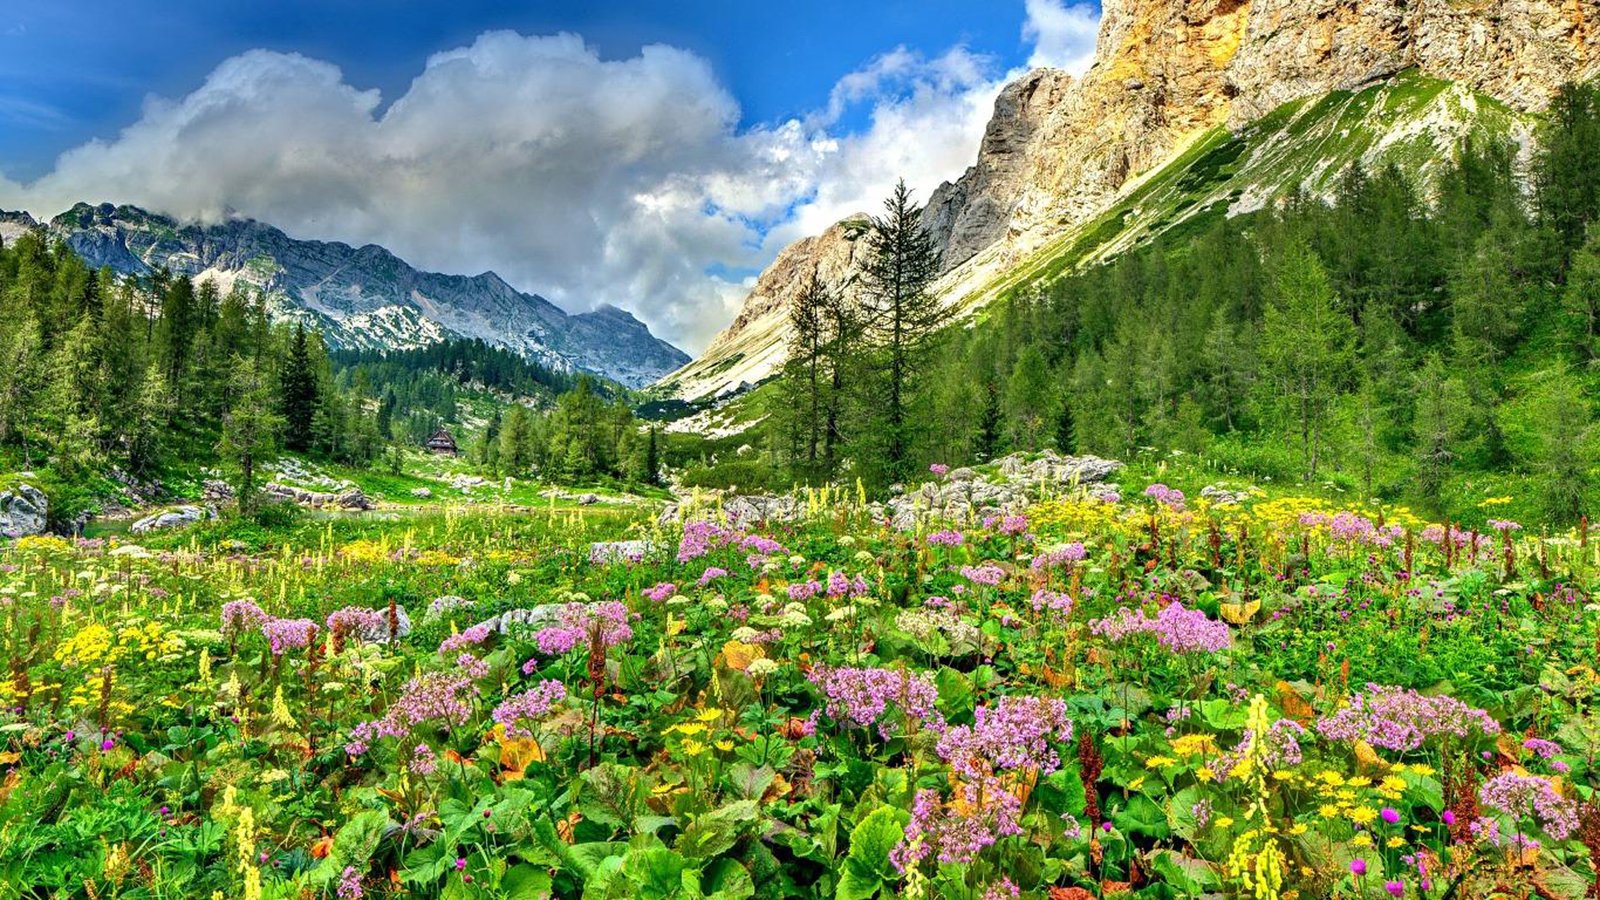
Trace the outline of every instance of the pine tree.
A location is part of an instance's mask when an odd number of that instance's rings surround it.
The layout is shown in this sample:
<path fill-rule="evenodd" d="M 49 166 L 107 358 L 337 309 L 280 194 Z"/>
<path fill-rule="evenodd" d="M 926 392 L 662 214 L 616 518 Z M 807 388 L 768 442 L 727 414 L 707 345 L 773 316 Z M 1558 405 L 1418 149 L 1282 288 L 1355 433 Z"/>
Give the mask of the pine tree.
<path fill-rule="evenodd" d="M 225 416 L 218 451 L 233 464 L 235 474 L 234 487 L 241 512 L 248 515 L 254 512 L 258 504 L 256 471 L 260 461 L 275 450 L 283 420 L 275 411 L 276 405 L 267 379 L 255 361 L 240 357 L 236 361 L 231 381 L 231 394 L 235 401 Z"/>
<path fill-rule="evenodd" d="M 1588 226 L 1600 216 L 1600 85 L 1570 83 L 1561 87 L 1549 106 L 1534 165 L 1535 198 L 1540 221 L 1556 233 L 1566 249 L 1572 250 L 1584 242 Z"/>
<path fill-rule="evenodd" d="M 1415 379 L 1414 449 L 1419 493 L 1434 510 L 1442 510 L 1442 487 L 1460 455 L 1467 427 L 1466 413 L 1469 405 L 1466 389 L 1458 379 L 1450 376 L 1439 356 L 1431 355 Z"/>
<path fill-rule="evenodd" d="M 1301 241 L 1291 241 L 1279 261 L 1270 302 L 1264 317 L 1261 354 L 1265 374 L 1290 408 L 1290 418 L 1298 434 L 1305 477 L 1314 481 L 1318 472 L 1327 411 L 1341 384 L 1349 378 L 1353 354 L 1353 324 L 1341 311 L 1326 272 L 1316 254 Z"/>
<path fill-rule="evenodd" d="M 948 320 L 948 312 L 927 290 L 938 273 L 938 251 L 921 222 L 920 209 L 912 204 L 910 192 L 902 179 L 885 203 L 883 216 L 873 219 L 862 276 L 862 306 L 867 327 L 873 343 L 875 372 L 881 382 L 880 403 L 873 405 L 868 432 L 884 482 L 902 480 L 912 475 L 914 444 L 918 429 L 912 410 L 919 386 L 917 379 L 938 328 Z"/>
<path fill-rule="evenodd" d="M 130 469 L 136 474 L 147 475 L 157 470 L 161 464 L 171 417 L 171 398 L 163 371 L 159 365 L 152 363 L 146 370 L 139 384 L 139 389 L 127 430 L 127 456 Z"/>
<path fill-rule="evenodd" d="M 1042 446 L 1048 425 L 1053 418 L 1050 401 L 1054 393 L 1048 365 L 1043 354 L 1038 347 L 1030 345 L 1018 355 L 1007 382 L 1003 412 L 1009 427 L 1010 439 L 1013 447 L 1029 451 L 1037 450 Z"/>
<path fill-rule="evenodd" d="M 282 364 L 279 377 L 279 407 L 284 423 L 284 443 L 288 449 L 305 452 L 312 448 L 314 436 L 314 425 L 318 408 L 318 384 L 309 349 L 307 333 L 303 324 L 297 324 L 287 355 Z"/>
<path fill-rule="evenodd" d="M 1535 429 L 1539 441 L 1531 463 L 1538 480 L 1544 511 L 1555 523 L 1572 524 L 1585 512 L 1591 499 L 1593 480 L 1591 473 L 1596 451 L 1592 409 L 1583 394 L 1581 382 L 1563 371 L 1550 380 L 1536 406 Z"/>

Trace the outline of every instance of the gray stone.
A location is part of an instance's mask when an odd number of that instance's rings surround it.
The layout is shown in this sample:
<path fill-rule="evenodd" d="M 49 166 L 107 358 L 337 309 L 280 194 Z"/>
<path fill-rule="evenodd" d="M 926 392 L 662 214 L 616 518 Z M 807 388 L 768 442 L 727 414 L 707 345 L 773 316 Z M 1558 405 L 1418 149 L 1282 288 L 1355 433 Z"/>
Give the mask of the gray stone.
<path fill-rule="evenodd" d="M 0 536 L 13 538 L 44 533 L 48 521 L 48 501 L 45 495 L 33 485 L 23 483 L 9 489 L 0 490 Z"/>
<path fill-rule="evenodd" d="M 130 533 L 138 534 L 189 526 L 197 523 L 209 517 L 207 509 L 194 505 L 180 505 L 145 517 L 133 523 L 129 528 Z"/>

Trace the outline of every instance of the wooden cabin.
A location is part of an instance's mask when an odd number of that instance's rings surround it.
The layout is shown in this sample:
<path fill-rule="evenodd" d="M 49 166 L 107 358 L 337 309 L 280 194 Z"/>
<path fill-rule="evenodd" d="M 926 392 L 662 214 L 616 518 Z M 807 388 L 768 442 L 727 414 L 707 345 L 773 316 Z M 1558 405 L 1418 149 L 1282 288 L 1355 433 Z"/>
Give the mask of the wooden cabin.
<path fill-rule="evenodd" d="M 449 431 L 444 428 L 440 428 L 426 441 L 425 446 L 429 452 L 439 455 L 459 456 L 460 452 L 457 443 Z"/>

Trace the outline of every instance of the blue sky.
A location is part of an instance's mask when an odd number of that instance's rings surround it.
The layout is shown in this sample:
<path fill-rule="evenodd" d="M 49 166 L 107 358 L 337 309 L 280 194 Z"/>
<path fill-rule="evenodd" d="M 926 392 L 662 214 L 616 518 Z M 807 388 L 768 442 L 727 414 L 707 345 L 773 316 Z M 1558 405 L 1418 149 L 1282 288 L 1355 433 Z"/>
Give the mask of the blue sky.
<path fill-rule="evenodd" d="M 752 2 L 554 2 L 514 3 L 461 0 L 380 3 L 339 0 L 128 2 L 124 0 L 9 0 L 0 7 L 0 173 L 27 180 L 44 173 L 58 153 L 94 137 L 109 137 L 138 117 L 145 95 L 179 96 L 194 88 L 221 60 L 253 48 L 294 51 L 338 64 L 354 86 L 380 89 L 387 99 L 400 95 L 431 53 L 466 44 L 484 30 L 509 29 L 528 34 L 579 32 L 606 57 L 628 57 L 650 42 L 672 44 L 705 57 L 739 102 L 748 123 L 779 121 L 824 105 L 837 78 L 899 44 L 933 55 L 957 43 L 990 55 L 1004 68 L 1022 64 L 1030 54 L 1020 35 L 1025 12 L 1021 3 L 964 0 L 774 3 Z M 861 125 L 860 111 L 848 124 Z"/>
<path fill-rule="evenodd" d="M 971 163 L 993 95 L 1006 80 L 1034 63 L 1082 69 L 1092 45 L 1098 9 L 1061 0 L 891 0 L 887 2 L 715 2 L 497 3 L 475 0 L 360 3 L 349 0 L 184 0 L 136 4 L 120 0 L 8 0 L 0 5 L 0 206 L 50 215 L 78 200 L 132 202 L 195 220 L 244 214 L 277 224 L 295 236 L 383 243 L 417 265 L 444 271 L 497 270 L 515 284 L 575 309 L 606 301 L 628 308 L 669 338 L 694 351 L 731 315 L 751 276 L 787 242 L 875 202 L 900 175 L 924 194 Z"/>

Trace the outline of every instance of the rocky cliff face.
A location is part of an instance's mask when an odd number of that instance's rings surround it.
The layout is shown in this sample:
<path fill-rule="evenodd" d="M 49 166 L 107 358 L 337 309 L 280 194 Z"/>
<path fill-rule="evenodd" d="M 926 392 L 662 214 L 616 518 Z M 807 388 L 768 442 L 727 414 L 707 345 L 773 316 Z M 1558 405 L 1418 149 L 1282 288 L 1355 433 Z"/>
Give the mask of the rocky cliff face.
<path fill-rule="evenodd" d="M 940 290 L 952 304 L 962 301 L 1042 246 L 1099 215 L 1153 172 L 1221 125 L 1236 132 L 1290 101 L 1379 84 L 1408 70 L 1453 83 L 1522 111 L 1540 109 L 1561 82 L 1600 76 L 1600 0 L 1104 0 L 1095 61 L 1080 80 L 1050 69 L 1030 72 L 1001 91 L 975 165 L 931 194 L 923 219 L 944 252 Z M 768 314 L 738 319 L 688 370 L 698 377 L 679 381 L 715 392 L 732 385 L 714 376 L 719 348 L 773 344 L 746 332 L 774 319 L 769 299 L 788 290 L 768 282 L 761 301 Z M 781 351 L 760 368 L 745 362 L 740 368 L 745 381 L 776 371 Z"/>
<path fill-rule="evenodd" d="M 625 311 L 607 306 L 573 316 L 538 295 L 522 293 L 491 272 L 469 277 L 418 271 L 382 247 L 293 239 L 272 226 L 247 219 L 211 225 L 184 224 L 134 207 L 80 204 L 52 220 L 47 227 L 92 264 L 127 274 L 142 274 L 159 267 L 217 284 L 224 292 L 241 283 L 266 292 L 278 317 L 303 320 L 318 327 L 338 347 L 400 348 L 422 346 L 450 336 L 474 337 L 518 351 L 558 370 L 587 370 L 635 387 L 650 383 L 688 360 L 683 352 L 651 335 L 647 327 Z"/>
<path fill-rule="evenodd" d="M 791 329 L 788 320 L 790 302 L 808 285 L 813 275 L 830 285 L 846 285 L 855 273 L 859 250 L 858 240 L 870 226 L 866 215 L 859 215 L 836 224 L 820 235 L 802 239 L 786 247 L 758 279 L 735 321 L 715 338 L 700 359 L 716 362 L 705 368 L 693 363 L 667 376 L 661 383 L 680 396 L 692 398 L 718 394 L 760 381 L 781 364 Z"/>

